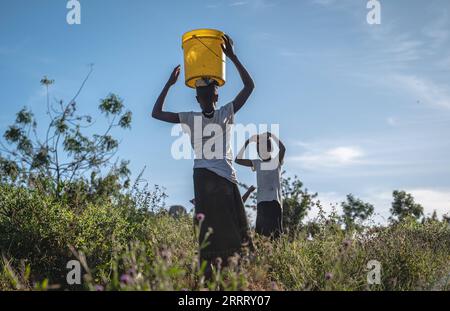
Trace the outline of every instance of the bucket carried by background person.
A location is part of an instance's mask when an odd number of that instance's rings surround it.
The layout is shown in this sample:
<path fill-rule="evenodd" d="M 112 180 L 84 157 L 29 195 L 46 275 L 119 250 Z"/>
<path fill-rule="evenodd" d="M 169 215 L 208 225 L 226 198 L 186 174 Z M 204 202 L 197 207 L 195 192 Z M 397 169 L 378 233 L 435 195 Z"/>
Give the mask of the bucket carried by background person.
<path fill-rule="evenodd" d="M 200 29 L 186 32 L 182 38 L 182 47 L 184 51 L 185 83 L 187 87 L 196 88 L 196 81 L 201 78 L 205 77 L 213 79 L 218 82 L 218 86 L 223 86 L 226 81 L 226 57 L 222 50 L 221 45 L 224 43 L 222 38 L 224 34 L 222 31 L 211 29 Z"/>

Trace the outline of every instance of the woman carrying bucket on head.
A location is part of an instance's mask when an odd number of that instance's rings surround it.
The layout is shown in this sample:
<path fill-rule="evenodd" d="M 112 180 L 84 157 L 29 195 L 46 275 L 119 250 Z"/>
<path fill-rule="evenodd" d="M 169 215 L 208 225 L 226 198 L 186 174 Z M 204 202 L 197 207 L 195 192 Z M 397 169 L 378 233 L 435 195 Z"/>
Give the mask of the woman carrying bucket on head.
<path fill-rule="evenodd" d="M 196 98 L 202 112 L 186 112 L 176 113 L 163 111 L 164 100 L 171 86 L 175 84 L 180 73 L 180 65 L 175 68 L 157 100 L 153 108 L 152 117 L 170 123 L 182 123 L 184 131 L 190 135 L 191 144 L 195 154 L 194 171 L 195 213 L 204 215 L 198 243 L 202 242 L 209 228 L 213 231 L 208 240 L 208 245 L 200 251 L 200 262 L 207 261 L 206 277 L 211 277 L 211 267 L 216 258 L 221 258 L 223 263 L 227 263 L 227 259 L 246 245 L 252 247 L 245 210 L 237 184 L 236 173 L 232 165 L 233 157 L 230 142 L 230 136 L 231 126 L 234 122 L 234 116 L 244 105 L 254 89 L 254 84 L 252 78 L 236 56 L 231 38 L 221 32 L 214 30 L 200 30 L 187 33 L 183 36 L 183 46 L 185 53 L 186 86 L 196 88 Z M 231 102 L 217 109 L 218 93 L 218 86 L 225 84 L 225 70 L 224 59 L 226 55 L 236 67 L 244 84 L 243 88 Z M 214 134 L 205 135 L 205 130 L 207 126 L 215 128 Z M 204 149 L 206 141 L 211 150 Z"/>

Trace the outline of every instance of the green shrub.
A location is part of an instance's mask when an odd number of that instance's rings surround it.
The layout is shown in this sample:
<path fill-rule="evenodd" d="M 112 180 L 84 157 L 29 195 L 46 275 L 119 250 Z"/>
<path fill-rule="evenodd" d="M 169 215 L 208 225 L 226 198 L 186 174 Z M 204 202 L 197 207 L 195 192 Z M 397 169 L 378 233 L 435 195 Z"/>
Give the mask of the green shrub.
<path fill-rule="evenodd" d="M 45 275 L 54 280 L 61 280 L 65 273 L 65 267 L 69 253 L 67 245 L 71 243 L 74 235 L 73 224 L 76 218 L 73 212 L 66 207 L 55 202 L 50 198 L 26 189 L 3 185 L 0 189 L 0 248 L 3 255 L 14 259 L 14 262 L 24 261 L 32 266 L 34 273 L 40 276 Z"/>

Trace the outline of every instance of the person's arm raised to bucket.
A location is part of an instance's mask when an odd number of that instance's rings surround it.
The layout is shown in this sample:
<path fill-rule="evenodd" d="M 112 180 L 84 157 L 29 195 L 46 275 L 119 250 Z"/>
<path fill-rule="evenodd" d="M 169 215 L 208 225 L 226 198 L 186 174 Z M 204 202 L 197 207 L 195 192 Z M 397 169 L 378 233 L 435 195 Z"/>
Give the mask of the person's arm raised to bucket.
<path fill-rule="evenodd" d="M 279 153 L 278 156 L 280 164 L 282 164 L 283 163 L 286 151 L 286 148 L 282 141 L 275 135 L 269 132 L 267 133 L 268 137 L 272 139 L 277 145 L 279 149 Z"/>
<path fill-rule="evenodd" d="M 236 97 L 233 102 L 233 108 L 235 113 L 239 111 L 244 105 L 251 94 L 254 88 L 254 84 L 253 80 L 248 72 L 239 60 L 234 51 L 233 42 L 231 38 L 227 35 L 225 35 L 221 38 L 223 38 L 224 44 L 222 44 L 222 49 L 225 55 L 233 62 L 237 69 L 243 82 L 244 87 L 239 93 Z"/>
<path fill-rule="evenodd" d="M 159 120 L 171 123 L 180 123 L 180 121 L 178 113 L 163 111 L 163 106 L 168 92 L 171 86 L 175 84 L 180 74 L 180 65 L 177 65 L 172 72 L 169 79 L 160 94 L 153 108 L 152 117 Z"/>
<path fill-rule="evenodd" d="M 235 159 L 235 163 L 244 166 L 249 167 L 253 167 L 253 165 L 252 161 L 248 159 L 244 159 L 244 153 L 246 149 L 251 142 L 256 142 L 257 136 L 258 135 L 254 135 L 247 140 L 246 141 L 244 145 L 238 153 Z"/>

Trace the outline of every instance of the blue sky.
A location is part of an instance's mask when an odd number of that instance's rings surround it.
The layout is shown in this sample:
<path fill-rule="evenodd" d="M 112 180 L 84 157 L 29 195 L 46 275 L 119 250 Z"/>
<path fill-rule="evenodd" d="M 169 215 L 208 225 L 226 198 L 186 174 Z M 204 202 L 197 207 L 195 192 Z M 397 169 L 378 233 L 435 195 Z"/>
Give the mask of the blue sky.
<path fill-rule="evenodd" d="M 340 202 L 348 192 L 375 204 L 380 219 L 387 217 L 392 189 L 403 189 L 412 192 L 428 214 L 435 209 L 441 214 L 450 212 L 450 81 L 450 3 L 446 0 L 425 1 L 413 0 L 381 1 L 382 15 L 381 25 L 369 25 L 366 21 L 366 0 L 327 0 L 283 1 L 255 0 L 131 1 L 81 0 L 81 25 L 67 25 L 66 20 L 66 0 L 12 1 L 0 0 L 0 127 L 2 131 L 14 118 L 15 112 L 26 105 L 39 116 L 44 117 L 45 94 L 38 81 L 45 75 L 57 80 L 51 92 L 53 97 L 69 100 L 88 71 L 88 64 L 94 63 L 94 72 L 78 101 L 80 110 L 95 114 L 99 99 L 111 92 L 119 94 L 134 114 L 132 130 L 118 134 L 122 142 L 120 156 L 130 160 L 135 173 L 145 166 L 148 182 L 166 187 L 169 197 L 166 203 L 189 205 L 188 200 L 193 197 L 192 180 L 192 160 L 175 161 L 171 155 L 171 126 L 151 119 L 149 113 L 173 66 L 182 63 L 181 37 L 184 32 L 198 28 L 216 28 L 229 33 L 235 41 L 237 54 L 255 79 L 256 89 L 245 108 L 238 113 L 236 121 L 243 124 L 256 123 L 280 124 L 280 134 L 287 147 L 286 169 L 289 175 L 298 175 L 310 190 L 318 192 L 326 207 L 333 202 Z M 193 91 L 179 81 L 168 96 L 166 108 L 175 111 L 198 110 Z M 220 104 L 230 101 L 242 86 L 233 64 L 228 63 L 227 85 L 220 90 Z M 237 168 L 239 180 L 255 184 L 255 176 L 245 169 Z"/>

